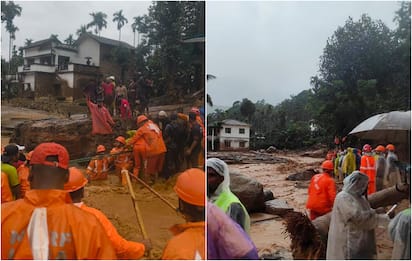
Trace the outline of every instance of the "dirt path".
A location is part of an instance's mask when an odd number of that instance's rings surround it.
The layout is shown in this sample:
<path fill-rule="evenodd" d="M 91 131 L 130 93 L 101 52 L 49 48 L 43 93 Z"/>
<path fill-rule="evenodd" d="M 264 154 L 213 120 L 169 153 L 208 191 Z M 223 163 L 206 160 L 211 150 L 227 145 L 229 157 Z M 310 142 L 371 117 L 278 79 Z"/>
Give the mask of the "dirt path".
<path fill-rule="evenodd" d="M 286 200 L 288 204 L 296 211 L 304 213 L 307 199 L 307 188 L 310 181 L 291 181 L 285 180 L 288 175 L 303 171 L 309 169 L 318 169 L 323 159 L 319 158 L 303 157 L 293 153 L 286 154 L 272 154 L 276 157 L 285 158 L 291 161 L 287 163 L 271 164 L 238 164 L 228 165 L 231 171 L 241 173 L 257 179 L 264 187 L 264 189 L 268 189 L 272 191 L 275 198 Z M 285 233 L 285 228 L 281 218 L 252 223 L 251 228 L 251 237 L 259 251 L 259 256 L 268 255 L 282 258 L 283 259 L 293 259 L 291 254 L 290 245 L 290 239 Z M 378 228 L 376 231 L 377 239 L 378 259 L 390 259 L 393 246 L 387 235 L 386 229 Z"/>

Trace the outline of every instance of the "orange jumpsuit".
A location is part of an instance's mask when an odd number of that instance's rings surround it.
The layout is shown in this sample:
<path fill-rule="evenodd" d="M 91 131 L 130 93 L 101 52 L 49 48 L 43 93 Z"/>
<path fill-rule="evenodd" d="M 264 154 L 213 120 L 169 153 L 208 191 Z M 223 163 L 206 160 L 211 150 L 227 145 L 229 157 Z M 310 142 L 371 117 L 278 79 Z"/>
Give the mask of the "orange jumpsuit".
<path fill-rule="evenodd" d="M 174 260 L 181 259 L 192 260 L 205 259 L 205 222 L 190 222 L 174 226 L 170 229 L 175 236 L 171 239 L 170 239 L 165 248 L 161 259 L 168 260 Z"/>
<path fill-rule="evenodd" d="M 147 160 L 147 165 L 149 165 L 149 157 L 150 159 L 150 167 L 144 167 L 145 172 L 152 174 L 152 168 L 157 169 L 162 169 L 162 166 L 159 166 L 162 160 L 157 158 L 166 152 L 166 147 L 162 137 L 162 133 L 156 124 L 149 120 L 145 124 L 138 129 L 133 137 L 128 141 L 127 145 L 133 145 L 134 163 L 133 175 L 138 176 L 139 172 L 142 162 Z"/>
<path fill-rule="evenodd" d="M 3 203 L 8 202 L 13 200 L 13 196 L 9 185 L 7 174 L 2 171 L 1 174 L 1 203 Z"/>
<path fill-rule="evenodd" d="M 116 255 L 111 243 L 106 234 L 103 227 L 94 216 L 81 210 L 72 204 L 69 194 L 62 190 L 31 190 L 26 192 L 26 198 L 2 204 L 1 216 L 2 234 L 1 246 L 2 248 L 1 255 L 2 259 L 33 259 L 30 240 L 27 231 L 28 225 L 33 212 L 37 208 L 46 208 L 47 214 L 47 225 L 49 237 L 49 259 L 116 259 Z"/>
<path fill-rule="evenodd" d="M 20 184 L 21 196 L 23 198 L 24 198 L 26 191 L 30 190 L 30 183 L 28 179 L 29 175 L 29 167 L 24 164 L 23 164 L 19 166 L 17 170 L 18 175 Z"/>
<path fill-rule="evenodd" d="M 129 172 L 130 171 L 133 165 L 133 158 L 132 153 L 126 153 L 124 152 L 128 150 L 126 147 L 114 147 L 110 152 L 111 156 L 111 160 L 110 161 L 114 163 L 116 169 L 116 173 L 119 177 L 122 184 L 123 185 L 127 185 L 127 183 L 126 178 L 121 175 L 121 170 L 126 168 Z"/>
<path fill-rule="evenodd" d="M 92 214 L 99 220 L 101 224 L 104 228 L 108 237 L 112 243 L 118 259 L 140 259 L 144 255 L 145 249 L 144 245 L 136 242 L 128 241 L 119 235 L 116 229 L 106 216 L 100 211 L 94 208 L 89 207 L 84 204 L 85 203 L 76 204 L 83 210 Z"/>
<path fill-rule="evenodd" d="M 336 196 L 336 186 L 333 178 L 328 175 L 330 174 L 325 173 L 321 173 L 313 176 L 310 183 L 308 190 L 308 200 L 306 206 L 306 208 L 310 210 L 310 219 L 312 220 L 329 212 L 332 210 L 334 201 Z"/>
<path fill-rule="evenodd" d="M 376 173 L 375 158 L 371 155 L 364 155 L 361 157 L 360 172 L 361 172 L 365 174 L 369 177 L 368 190 L 367 195 L 371 194 L 375 192 L 376 192 L 376 181 L 375 183 Z"/>
<path fill-rule="evenodd" d="M 90 180 L 100 180 L 107 179 L 107 175 L 109 170 L 109 161 L 107 157 L 103 156 L 104 157 L 96 156 L 90 161 L 86 170 L 86 172 L 89 176 Z"/>
<path fill-rule="evenodd" d="M 202 129 L 202 138 L 201 142 L 202 148 L 199 154 L 198 162 L 198 166 L 203 166 L 204 164 L 204 149 L 206 144 L 205 143 L 205 127 L 201 118 L 198 114 L 196 117 L 197 124 L 198 123 Z"/>

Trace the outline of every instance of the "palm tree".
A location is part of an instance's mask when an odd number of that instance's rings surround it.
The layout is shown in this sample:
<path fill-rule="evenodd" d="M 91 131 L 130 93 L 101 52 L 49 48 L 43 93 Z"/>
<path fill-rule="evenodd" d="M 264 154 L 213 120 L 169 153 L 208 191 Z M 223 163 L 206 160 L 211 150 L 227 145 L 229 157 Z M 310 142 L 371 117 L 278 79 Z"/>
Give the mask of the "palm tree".
<path fill-rule="evenodd" d="M 32 44 L 33 40 L 33 39 L 28 38 L 30 39 L 26 38 L 25 41 L 25 46 L 28 46 Z"/>
<path fill-rule="evenodd" d="M 84 33 L 92 33 L 89 31 L 87 31 L 87 25 L 81 25 L 81 27 L 76 31 L 76 35 L 79 36 Z"/>
<path fill-rule="evenodd" d="M 64 41 L 66 44 L 71 46 L 72 44 L 73 46 L 74 41 L 75 41 L 72 34 L 70 34 Z"/>
<path fill-rule="evenodd" d="M 58 39 L 58 34 L 51 34 L 49 38 L 50 39 L 56 40 L 56 41 L 60 42 Z"/>
<path fill-rule="evenodd" d="M 206 102 L 211 106 L 213 106 L 213 102 L 211 97 L 208 93 L 207 95 L 207 100 Z M 211 74 L 207 74 L 207 81 L 211 80 L 216 79 L 216 76 L 215 76 Z"/>
<path fill-rule="evenodd" d="M 128 24 L 128 20 L 123 16 L 122 11 L 123 10 L 119 10 L 119 11 L 114 13 L 113 15 L 114 17 L 112 21 L 115 22 L 117 22 L 117 28 L 119 31 L 119 43 L 121 40 L 121 29 L 127 22 Z"/>
<path fill-rule="evenodd" d="M 13 0 L 8 2 L 8 3 L 2 1 L 1 4 L 1 19 L 2 23 L 6 21 L 6 31 L 9 32 L 9 71 L 10 69 L 10 65 L 12 40 L 15 39 L 15 33 L 18 29 L 13 23 L 14 18 L 21 15 L 22 8 L 18 5 L 14 4 Z"/>
<path fill-rule="evenodd" d="M 15 41 L 15 32 L 19 30 L 18 27 L 11 23 L 8 23 L 7 21 L 6 27 L 6 31 L 10 32 L 9 33 L 9 72 L 10 70 L 11 61 L 12 45 L 14 39 Z"/>
<path fill-rule="evenodd" d="M 139 16 L 137 17 L 133 17 L 134 21 L 131 26 L 134 34 L 134 39 L 133 46 L 136 47 L 135 42 L 135 38 L 136 32 L 137 30 L 138 36 L 138 41 L 137 45 L 139 45 L 139 29 L 141 25 L 143 19 L 144 18 Z"/>
<path fill-rule="evenodd" d="M 107 22 L 106 20 L 107 16 L 105 13 L 101 12 L 96 12 L 98 13 L 91 13 L 89 14 L 93 17 L 93 21 L 88 24 L 87 23 L 87 28 L 95 26 L 95 33 L 99 35 L 100 37 L 100 33 L 103 28 L 107 28 Z"/>

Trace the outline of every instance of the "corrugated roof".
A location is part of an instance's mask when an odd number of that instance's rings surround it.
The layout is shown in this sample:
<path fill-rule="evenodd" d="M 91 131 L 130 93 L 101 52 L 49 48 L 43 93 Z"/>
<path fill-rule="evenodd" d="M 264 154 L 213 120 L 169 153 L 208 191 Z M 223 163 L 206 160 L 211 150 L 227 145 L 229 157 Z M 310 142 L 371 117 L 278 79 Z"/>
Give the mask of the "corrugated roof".
<path fill-rule="evenodd" d="M 40 40 L 32 43 L 28 46 L 24 46 L 23 49 L 25 49 L 34 47 L 39 46 L 46 43 L 53 41 L 54 41 L 61 44 L 62 43 L 58 40 L 50 38 L 42 40 Z"/>
<path fill-rule="evenodd" d="M 250 124 L 249 124 L 235 120 L 231 119 L 226 119 L 228 120 L 223 120 L 222 123 L 225 124 L 229 125 L 244 126 L 250 126 Z"/>
<path fill-rule="evenodd" d="M 83 33 L 76 42 L 81 38 L 87 35 L 88 36 L 100 43 L 113 46 L 119 46 L 119 41 L 95 35 L 88 33 Z M 120 46 L 125 47 L 130 49 L 134 49 L 134 47 L 129 44 L 125 42 L 120 41 Z"/>

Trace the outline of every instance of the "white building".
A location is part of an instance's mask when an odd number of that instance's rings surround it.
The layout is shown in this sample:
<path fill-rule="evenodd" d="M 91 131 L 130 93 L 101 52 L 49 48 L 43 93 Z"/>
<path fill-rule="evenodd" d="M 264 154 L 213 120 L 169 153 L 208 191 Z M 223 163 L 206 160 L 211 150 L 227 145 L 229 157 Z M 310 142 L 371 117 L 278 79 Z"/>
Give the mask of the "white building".
<path fill-rule="evenodd" d="M 228 119 L 216 124 L 208 126 L 208 149 L 213 151 L 220 150 L 248 150 L 250 143 L 250 125 L 236 120 Z"/>
<path fill-rule="evenodd" d="M 121 70 L 119 65 L 112 61 L 111 57 L 111 53 L 113 49 L 120 46 L 130 49 L 134 48 L 129 44 L 87 33 L 83 33 L 72 46 L 61 43 L 58 39 L 51 38 L 35 42 L 24 48 L 24 65 L 18 68 L 19 77 L 24 85 L 24 91 L 30 91 L 35 92 L 35 97 L 50 96 L 59 96 L 75 98 L 83 97 L 82 92 L 82 88 L 91 80 L 97 80 L 109 75 L 113 75 L 119 80 L 121 75 Z"/>

